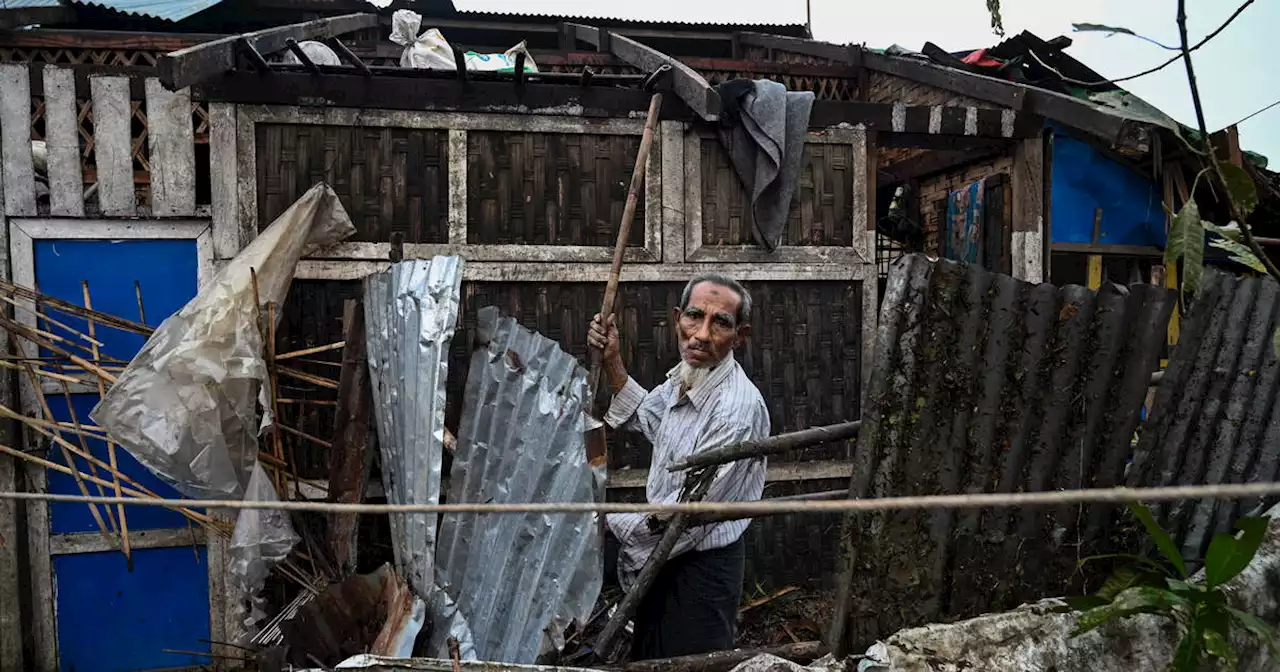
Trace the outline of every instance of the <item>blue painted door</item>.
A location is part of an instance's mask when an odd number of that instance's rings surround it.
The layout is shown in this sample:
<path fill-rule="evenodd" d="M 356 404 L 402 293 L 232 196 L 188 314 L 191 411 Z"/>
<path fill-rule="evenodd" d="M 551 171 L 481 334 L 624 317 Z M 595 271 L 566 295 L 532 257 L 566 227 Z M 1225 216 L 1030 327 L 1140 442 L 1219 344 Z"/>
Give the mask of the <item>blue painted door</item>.
<path fill-rule="evenodd" d="M 134 550 L 132 572 L 119 551 L 57 555 L 52 560 L 60 669 L 69 672 L 144 670 L 211 663 L 209 657 L 164 651 L 209 652 L 210 625 L 207 559 L 204 545 L 192 545 Z M 38 240 L 33 245 L 35 279 L 41 292 L 84 306 L 82 282 L 88 282 L 93 309 L 139 321 L 138 284 L 148 324 L 155 326 L 196 295 L 198 256 L 195 240 Z M 86 504 L 54 504 L 50 508 L 50 535 L 96 533 L 99 529 Z M 77 392 L 71 394 L 46 392 L 46 398 L 57 421 L 86 423 L 99 395 Z M 186 519 L 177 513 L 154 507 L 125 507 L 129 531 L 188 528 Z M 144 342 L 143 336 L 99 327 L 97 336 L 105 356 L 128 362 Z M 121 448 L 115 451 L 120 470 L 162 497 L 179 496 Z M 72 476 L 48 472 L 49 492 L 81 494 Z M 102 441 L 86 440 L 92 455 L 109 463 L 107 445 Z M 88 331 L 85 321 L 55 313 L 55 318 L 81 333 Z M 51 324 L 49 330 L 87 347 L 81 339 Z M 88 461 L 75 458 L 80 472 L 93 473 Z M 54 449 L 49 459 L 63 463 L 62 452 Z M 90 494 L 99 494 L 97 486 L 89 484 Z M 79 440 L 72 435 L 64 436 L 74 444 Z"/>

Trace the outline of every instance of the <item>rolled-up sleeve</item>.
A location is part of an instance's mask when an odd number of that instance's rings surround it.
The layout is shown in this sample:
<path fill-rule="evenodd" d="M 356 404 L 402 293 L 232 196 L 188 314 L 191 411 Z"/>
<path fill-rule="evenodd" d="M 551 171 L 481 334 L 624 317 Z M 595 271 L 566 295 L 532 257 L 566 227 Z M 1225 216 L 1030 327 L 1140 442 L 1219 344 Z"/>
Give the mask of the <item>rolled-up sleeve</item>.
<path fill-rule="evenodd" d="M 632 378 L 629 377 L 623 388 L 614 395 L 604 419 L 611 428 L 618 428 L 627 424 L 635 415 L 649 392 Z"/>

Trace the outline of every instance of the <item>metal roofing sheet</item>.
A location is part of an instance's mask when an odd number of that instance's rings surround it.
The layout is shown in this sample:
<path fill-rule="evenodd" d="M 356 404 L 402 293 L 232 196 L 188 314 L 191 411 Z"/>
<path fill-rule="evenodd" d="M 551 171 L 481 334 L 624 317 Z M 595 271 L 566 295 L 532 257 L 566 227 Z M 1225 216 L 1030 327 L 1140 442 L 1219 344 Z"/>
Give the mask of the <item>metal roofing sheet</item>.
<path fill-rule="evenodd" d="M 1013 492 L 1114 486 L 1121 482 L 1136 427 L 1174 303 L 1174 292 L 1153 285 L 1107 286 L 1096 292 L 1077 286 L 1033 285 L 974 267 L 909 254 L 895 263 L 889 276 L 877 334 L 876 353 L 855 454 L 850 495 L 858 498 L 975 492 Z M 1074 507 L 1028 509 L 897 511 L 849 518 L 845 531 L 846 564 L 841 594 L 848 643 L 855 651 L 903 627 L 975 615 L 1063 591 L 1075 572 L 1077 559 L 1113 544 L 1107 532 L 1114 507 Z"/>
<path fill-rule="evenodd" d="M 70 0 L 73 4 L 99 7 L 129 15 L 149 17 L 174 22 L 180 21 L 221 3 L 224 0 Z"/>
<path fill-rule="evenodd" d="M 383 481 L 388 501 L 395 504 L 436 504 L 440 498 L 448 347 L 456 327 L 463 262 L 459 257 L 436 256 L 433 260 L 404 261 L 363 281 L 369 369 L 373 393 Z M 417 595 L 425 600 L 434 592 L 433 567 L 437 516 L 433 514 L 390 514 L 395 563 Z"/>
<path fill-rule="evenodd" d="M 1210 268 L 1188 316 L 1159 387 L 1152 412 L 1140 440 L 1128 480 L 1130 484 L 1144 486 L 1213 483 L 1268 482 L 1280 479 L 1280 370 L 1273 344 L 1275 331 L 1280 324 L 1280 285 L 1270 278 L 1239 278 Z M 1235 519 L 1269 503 L 1258 500 L 1199 500 L 1152 508 L 1188 558 L 1202 558 L 1214 534 L 1231 531 Z"/>
<path fill-rule="evenodd" d="M 451 468 L 448 501 L 459 503 L 593 502 L 593 480 L 584 445 L 583 407 L 587 376 L 577 360 L 552 340 L 519 326 L 513 318 L 501 318 L 496 307 L 485 307 L 478 314 L 478 342 L 468 372 L 456 454 Z M 437 576 L 470 624 L 478 659 L 507 663 L 533 663 L 539 654 L 546 630 L 556 638 L 570 620 L 587 621 L 602 583 L 599 529 L 594 514 L 527 514 L 515 515 L 447 514 L 442 519 L 437 556 Z"/>

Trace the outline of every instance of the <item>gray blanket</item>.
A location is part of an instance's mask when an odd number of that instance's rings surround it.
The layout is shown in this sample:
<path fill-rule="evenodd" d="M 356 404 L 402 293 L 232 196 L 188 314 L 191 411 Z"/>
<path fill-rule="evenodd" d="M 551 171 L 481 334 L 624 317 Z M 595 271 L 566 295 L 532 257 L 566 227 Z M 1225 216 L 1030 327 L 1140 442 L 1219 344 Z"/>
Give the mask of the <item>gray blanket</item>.
<path fill-rule="evenodd" d="M 754 222 L 753 233 L 758 244 L 771 251 L 777 247 L 784 231 L 799 177 L 808 125 L 814 98 L 813 92 L 788 92 L 782 84 L 767 80 L 733 80 L 717 87 L 723 104 L 719 137 L 749 196 Z"/>

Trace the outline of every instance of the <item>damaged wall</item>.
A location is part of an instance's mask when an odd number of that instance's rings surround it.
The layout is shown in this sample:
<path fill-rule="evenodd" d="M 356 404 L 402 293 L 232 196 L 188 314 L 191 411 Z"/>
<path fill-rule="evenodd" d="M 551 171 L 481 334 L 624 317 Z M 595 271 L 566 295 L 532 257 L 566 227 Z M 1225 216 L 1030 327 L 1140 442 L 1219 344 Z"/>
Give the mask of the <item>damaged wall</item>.
<path fill-rule="evenodd" d="M 1096 293 L 1074 286 L 1033 285 L 973 268 L 912 254 L 897 261 L 890 274 L 876 344 L 877 350 L 849 493 L 856 498 L 977 492 L 1004 492 L 1103 487 L 1121 485 L 1131 443 L 1175 298 L 1172 292 L 1150 285 L 1108 286 Z M 973 615 L 1062 591 L 1076 575 L 1077 558 L 1118 549 L 1112 506 L 978 510 L 899 511 L 848 517 L 844 535 L 847 546 L 841 594 L 849 603 L 838 612 L 837 632 L 844 633 L 849 650 L 857 650 L 901 626 Z"/>

